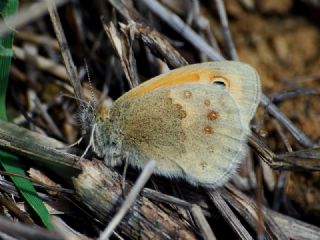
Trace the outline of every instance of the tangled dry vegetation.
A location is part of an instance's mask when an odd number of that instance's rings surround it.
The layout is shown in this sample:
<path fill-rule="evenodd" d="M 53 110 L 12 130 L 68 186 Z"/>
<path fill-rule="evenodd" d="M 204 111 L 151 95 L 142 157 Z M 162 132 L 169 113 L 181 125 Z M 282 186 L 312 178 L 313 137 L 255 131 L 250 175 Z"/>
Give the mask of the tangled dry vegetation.
<path fill-rule="evenodd" d="M 37 188 L 53 219 L 56 233 L 33 227 L 25 223 L 41 225 L 34 213 L 23 204 L 23 200 L 8 178 L 1 179 L 1 191 L 0 202 L 3 215 L 18 223 L 10 224 L 4 220 L 0 221 L 0 236 L 12 236 L 18 239 L 78 239 L 97 238 L 106 227 L 114 239 L 320 239 L 320 156 L 318 147 L 320 132 L 319 84 L 320 76 L 320 28 L 318 18 L 320 11 L 320 1 L 302 0 L 231 0 L 225 1 L 225 8 L 220 0 L 140 0 L 76 1 L 58 0 L 56 9 L 52 1 L 20 2 L 20 18 L 17 22 L 7 100 L 8 111 L 12 124 L 1 122 L 0 129 L 1 148 L 19 155 L 30 177 L 37 182 Z M 241 60 L 255 67 L 261 78 L 264 96 L 252 125 L 253 136 L 250 141 L 251 148 L 237 175 L 223 188 L 212 190 L 192 187 L 184 182 L 152 176 L 142 190 L 143 185 L 135 184 L 137 178 L 148 181 L 148 169 L 143 173 L 129 167 L 124 183 L 122 179 L 123 168 L 109 169 L 89 151 L 85 158 L 79 161 L 87 142 L 67 150 L 61 148 L 78 140 L 82 133 L 75 119 L 79 98 L 92 100 L 92 89 L 97 101 L 108 106 L 130 88 L 168 69 L 180 67 L 192 63 L 224 59 Z M 87 68 L 91 78 L 91 86 L 87 78 Z M 122 213 L 124 218 L 116 221 Z M 79 79 L 83 87 L 80 91 Z"/>

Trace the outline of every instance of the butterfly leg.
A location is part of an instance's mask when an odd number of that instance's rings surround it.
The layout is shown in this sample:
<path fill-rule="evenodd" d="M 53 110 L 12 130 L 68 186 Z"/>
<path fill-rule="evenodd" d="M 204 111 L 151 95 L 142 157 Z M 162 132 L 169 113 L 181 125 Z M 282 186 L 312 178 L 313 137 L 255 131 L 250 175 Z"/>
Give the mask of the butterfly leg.
<path fill-rule="evenodd" d="M 88 145 L 85 150 L 83 154 L 81 155 L 80 160 L 81 161 L 85 156 L 89 150 L 93 145 L 93 138 L 96 127 L 96 124 L 94 124 L 91 132 L 90 139 Z"/>
<path fill-rule="evenodd" d="M 67 150 L 75 146 L 80 144 L 83 139 L 83 137 L 80 137 L 77 141 L 69 145 L 61 147 L 55 148 L 58 150 Z"/>
<path fill-rule="evenodd" d="M 125 185 L 126 175 L 128 167 L 128 163 L 129 157 L 127 152 L 124 156 L 124 166 L 122 176 L 122 181 L 121 185 L 122 189 L 122 194 L 124 198 L 125 192 Z"/>

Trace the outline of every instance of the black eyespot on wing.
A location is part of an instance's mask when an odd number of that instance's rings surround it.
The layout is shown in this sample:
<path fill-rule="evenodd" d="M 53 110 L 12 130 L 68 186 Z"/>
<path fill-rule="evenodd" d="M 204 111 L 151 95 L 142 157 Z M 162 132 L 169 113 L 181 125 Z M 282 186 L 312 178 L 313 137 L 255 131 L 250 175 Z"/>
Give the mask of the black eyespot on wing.
<path fill-rule="evenodd" d="M 213 81 L 212 84 L 221 86 L 222 87 L 227 87 L 225 82 L 218 80 L 217 81 Z"/>

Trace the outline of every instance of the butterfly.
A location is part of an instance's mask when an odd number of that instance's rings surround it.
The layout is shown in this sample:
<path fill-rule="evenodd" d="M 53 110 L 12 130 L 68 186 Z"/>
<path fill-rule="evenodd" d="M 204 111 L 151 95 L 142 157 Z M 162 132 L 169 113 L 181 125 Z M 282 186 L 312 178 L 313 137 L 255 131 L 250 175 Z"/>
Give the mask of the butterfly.
<path fill-rule="evenodd" d="M 170 178 L 181 178 L 196 186 L 204 186 L 212 188 L 222 186 L 236 171 L 245 156 L 247 148 L 247 140 L 250 133 L 250 121 L 254 116 L 260 99 L 261 89 L 259 77 L 254 68 L 247 64 L 231 61 L 221 61 L 219 62 L 209 62 L 190 65 L 173 70 L 153 78 L 130 90 L 115 101 L 111 109 L 102 109 L 98 111 L 93 107 L 84 107 L 80 118 L 81 126 L 91 132 L 91 143 L 93 150 L 98 157 L 104 158 L 105 163 L 109 166 L 116 166 L 123 162 L 124 156 L 128 156 L 128 164 L 141 170 L 150 159 L 156 162 L 154 173 Z"/>

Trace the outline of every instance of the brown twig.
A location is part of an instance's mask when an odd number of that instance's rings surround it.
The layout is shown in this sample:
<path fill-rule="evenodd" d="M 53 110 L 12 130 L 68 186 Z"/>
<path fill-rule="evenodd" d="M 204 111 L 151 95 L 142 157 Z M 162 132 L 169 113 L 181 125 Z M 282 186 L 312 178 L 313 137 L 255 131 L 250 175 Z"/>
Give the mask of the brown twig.
<path fill-rule="evenodd" d="M 257 185 L 255 190 L 256 194 L 256 210 L 257 218 L 256 225 L 257 239 L 259 240 L 263 240 L 264 238 L 265 232 L 264 234 L 265 222 L 265 218 L 263 210 L 262 212 L 263 205 L 264 193 L 264 189 L 262 177 L 262 165 L 260 161 L 260 164 L 257 165 L 256 170 L 256 179 Z"/>
<path fill-rule="evenodd" d="M 145 20 L 141 17 L 139 13 L 132 8 L 129 9 L 123 1 L 124 0 L 108 0 L 113 7 L 126 19 L 128 23 L 133 22 L 136 24 L 135 33 L 145 44 L 147 46 L 157 55 L 161 56 L 170 66 L 175 68 L 180 66 L 187 65 L 187 61 L 183 58 L 164 36 L 157 31 L 153 28 L 145 23 Z"/>
<path fill-rule="evenodd" d="M 145 197 L 139 196 L 130 210 L 117 227 L 119 233 L 131 239 L 148 239 L 152 238 L 163 239 L 163 238 L 170 239 L 185 238 L 196 239 L 195 233 L 190 229 L 190 225 L 178 216 L 175 211 L 170 210 L 163 205 L 159 206 L 155 204 Z M 123 198 L 122 183 L 120 175 L 116 171 L 112 171 L 105 166 L 101 161 L 95 161 L 91 162 L 83 161 L 81 164 L 84 172 L 74 179 L 74 185 L 78 195 L 81 199 L 83 204 L 89 207 L 95 214 L 95 218 L 105 223 L 111 220 L 117 210 L 119 203 Z M 130 189 L 132 185 L 127 182 L 125 189 Z"/>
<path fill-rule="evenodd" d="M 103 27 L 111 42 L 113 47 L 117 54 L 120 60 L 123 70 L 131 88 L 138 86 L 139 82 L 138 74 L 137 72 L 135 59 L 133 55 L 132 44 L 133 39 L 130 37 L 131 33 L 127 34 L 119 32 L 115 25 L 111 21 L 108 25 L 103 17 L 101 19 Z M 135 26 L 128 26 L 128 28 L 135 28 Z M 130 23 L 133 25 L 136 23 Z"/>
<path fill-rule="evenodd" d="M 125 200 L 117 213 L 113 218 L 106 228 L 101 234 L 99 238 L 99 240 L 106 240 L 110 237 L 117 226 L 123 218 L 133 204 L 137 197 L 139 193 L 149 179 L 152 174 L 155 167 L 155 161 L 151 160 L 146 165 L 135 184 L 131 189 L 126 199 Z"/>
<path fill-rule="evenodd" d="M 290 90 L 292 91 L 287 91 L 280 93 L 275 96 L 271 98 L 273 103 L 280 103 L 286 100 L 293 98 L 307 95 L 314 96 L 319 96 L 320 94 L 320 92 L 314 89 L 306 88 L 298 88 L 300 89 Z"/>
<path fill-rule="evenodd" d="M 222 56 L 218 53 L 195 32 L 179 18 L 179 17 L 162 6 L 161 4 L 154 0 L 141 0 L 152 12 L 158 16 L 186 39 L 195 47 L 201 51 L 202 52 L 206 53 L 210 59 L 215 60 L 222 60 Z"/>
<path fill-rule="evenodd" d="M 317 145 L 310 139 L 300 130 L 280 111 L 279 110 L 271 101 L 267 96 L 263 95 L 262 94 L 260 101 L 261 105 L 268 111 L 268 113 L 276 119 L 286 127 L 288 131 L 292 134 L 295 139 L 302 144 L 307 147 L 314 147 Z"/>
<path fill-rule="evenodd" d="M 228 52 L 230 59 L 237 61 L 239 61 L 239 60 L 232 37 L 231 33 L 229 29 L 228 19 L 227 18 L 225 9 L 224 5 L 223 0 L 215 0 L 216 6 L 219 16 L 225 41 L 226 41 Z"/>
<path fill-rule="evenodd" d="M 203 234 L 203 238 L 206 240 L 216 240 L 216 238 L 213 232 L 204 215 L 203 216 L 203 212 L 199 206 L 195 204 L 193 204 L 191 210 L 192 215 L 193 215 L 196 222 L 200 229 Z"/>
<path fill-rule="evenodd" d="M 280 154 L 276 154 L 270 150 L 268 146 L 259 138 L 253 134 L 249 138 L 249 144 L 259 155 L 262 159 L 264 161 L 272 168 L 276 170 L 284 170 L 299 171 L 303 170 L 316 171 L 320 171 L 320 148 L 318 147 L 314 148 L 306 149 L 299 151 L 292 152 Z"/>
<path fill-rule="evenodd" d="M 218 191 L 209 191 L 208 189 L 207 193 L 209 196 L 211 200 L 218 209 L 221 214 L 226 221 L 231 227 L 240 239 L 253 240 L 251 236 L 241 223 L 223 199 Z"/>
<path fill-rule="evenodd" d="M 236 209 L 241 216 L 245 218 L 252 228 L 255 228 L 258 220 L 257 210 L 257 206 L 254 201 L 231 186 L 229 184 L 224 191 L 223 189 L 221 192 L 223 198 Z M 268 208 L 262 207 L 262 210 L 264 215 L 264 219 L 265 223 L 262 227 L 266 238 L 269 239 L 288 239 L 287 235 L 283 233 L 280 226 L 274 221 L 272 216 Z"/>
<path fill-rule="evenodd" d="M 42 116 L 48 124 L 48 126 L 51 130 L 58 138 L 62 139 L 64 138 L 62 133 L 59 129 L 57 125 L 55 123 L 50 115 L 48 114 L 47 107 L 46 105 L 42 103 L 36 94 L 33 94 L 33 99 L 32 99 L 34 103 L 36 108 L 38 111 Z"/>
<path fill-rule="evenodd" d="M 55 216 L 52 217 L 52 222 L 55 228 L 55 231 L 60 235 L 62 240 L 92 240 L 92 238 L 90 238 L 70 228 L 70 226 L 65 223 L 62 219 Z"/>
<path fill-rule="evenodd" d="M 165 194 L 159 192 L 148 188 L 144 188 L 142 192 L 142 194 L 150 199 L 151 199 L 162 202 L 174 204 L 182 207 L 185 208 L 191 209 L 193 205 L 190 203 L 179 198 L 177 198 L 173 196 Z"/>
<path fill-rule="evenodd" d="M 0 36 L 2 36 L 10 32 L 14 29 L 15 30 L 21 27 L 25 26 L 30 23 L 37 19 L 41 18 L 43 16 L 48 12 L 46 3 L 44 2 L 36 2 L 31 4 L 28 7 L 20 9 L 18 13 L 9 17 L 7 17 L 4 22 L 4 20 L 0 21 Z M 51 0 L 54 1 L 57 6 L 60 6 L 67 3 L 70 0 Z"/>
<path fill-rule="evenodd" d="M 50 16 L 56 36 L 59 43 L 60 48 L 62 56 L 71 84 L 73 87 L 76 98 L 77 101 L 84 99 L 81 85 L 77 70 L 72 58 L 72 56 L 68 47 L 67 41 L 62 27 L 55 2 L 50 0 L 46 0 Z"/>
<path fill-rule="evenodd" d="M 35 64 L 39 69 L 46 71 L 64 80 L 68 80 L 68 76 L 66 72 L 66 70 L 64 66 L 54 62 L 52 60 L 39 55 L 35 55 L 31 63 Z M 13 47 L 15 57 L 16 57 L 21 60 L 25 61 L 27 59 L 27 55 L 25 51 L 22 49 L 16 46 Z"/>
<path fill-rule="evenodd" d="M 5 233 L 11 236 L 14 236 L 20 239 L 30 239 L 55 240 L 61 240 L 61 236 L 55 232 L 49 231 L 45 229 L 39 227 L 18 223 L 14 223 L 11 221 L 3 217 L 0 217 L 0 232 Z"/>
<path fill-rule="evenodd" d="M 196 222 L 200 229 L 205 240 L 206 239 L 215 239 L 215 236 L 208 223 L 204 215 L 202 210 L 198 205 L 189 203 L 189 202 L 183 200 L 166 194 L 161 193 L 151 189 L 145 188 L 142 193 L 149 198 L 158 201 L 166 203 L 174 204 L 181 207 L 188 209 L 191 213 Z"/>
<path fill-rule="evenodd" d="M 3 206 L 8 209 L 8 211 L 19 219 L 23 222 L 29 224 L 34 224 L 34 222 L 30 216 L 25 212 L 21 211 L 19 207 L 10 199 L 6 197 L 1 194 L 0 197 L 0 205 Z"/>
<path fill-rule="evenodd" d="M 42 46 L 47 46 L 55 50 L 59 50 L 59 46 L 58 41 L 48 36 L 44 36 L 30 31 L 21 31 L 23 30 L 19 31 L 15 34 L 16 38 L 17 38 L 24 41 L 31 42 L 37 45 Z"/>
<path fill-rule="evenodd" d="M 19 178 L 26 179 L 32 182 L 34 186 L 35 186 L 48 190 L 55 191 L 63 193 L 73 194 L 74 192 L 73 190 L 69 189 L 65 189 L 65 188 L 48 185 L 41 182 L 32 178 L 25 176 L 17 174 L 5 172 L 0 170 L 1 175 L 6 176 L 14 176 Z"/>
<path fill-rule="evenodd" d="M 272 208 L 273 210 L 277 210 L 279 209 L 282 202 L 283 198 L 286 198 L 286 196 L 284 192 L 284 188 L 286 184 L 287 180 L 287 177 L 289 173 L 288 171 L 281 171 L 277 179 L 277 181 L 274 189 L 273 204 Z M 287 151 L 289 152 L 293 152 L 293 150 L 281 126 L 277 121 L 273 120 L 273 123 L 285 146 Z"/>

